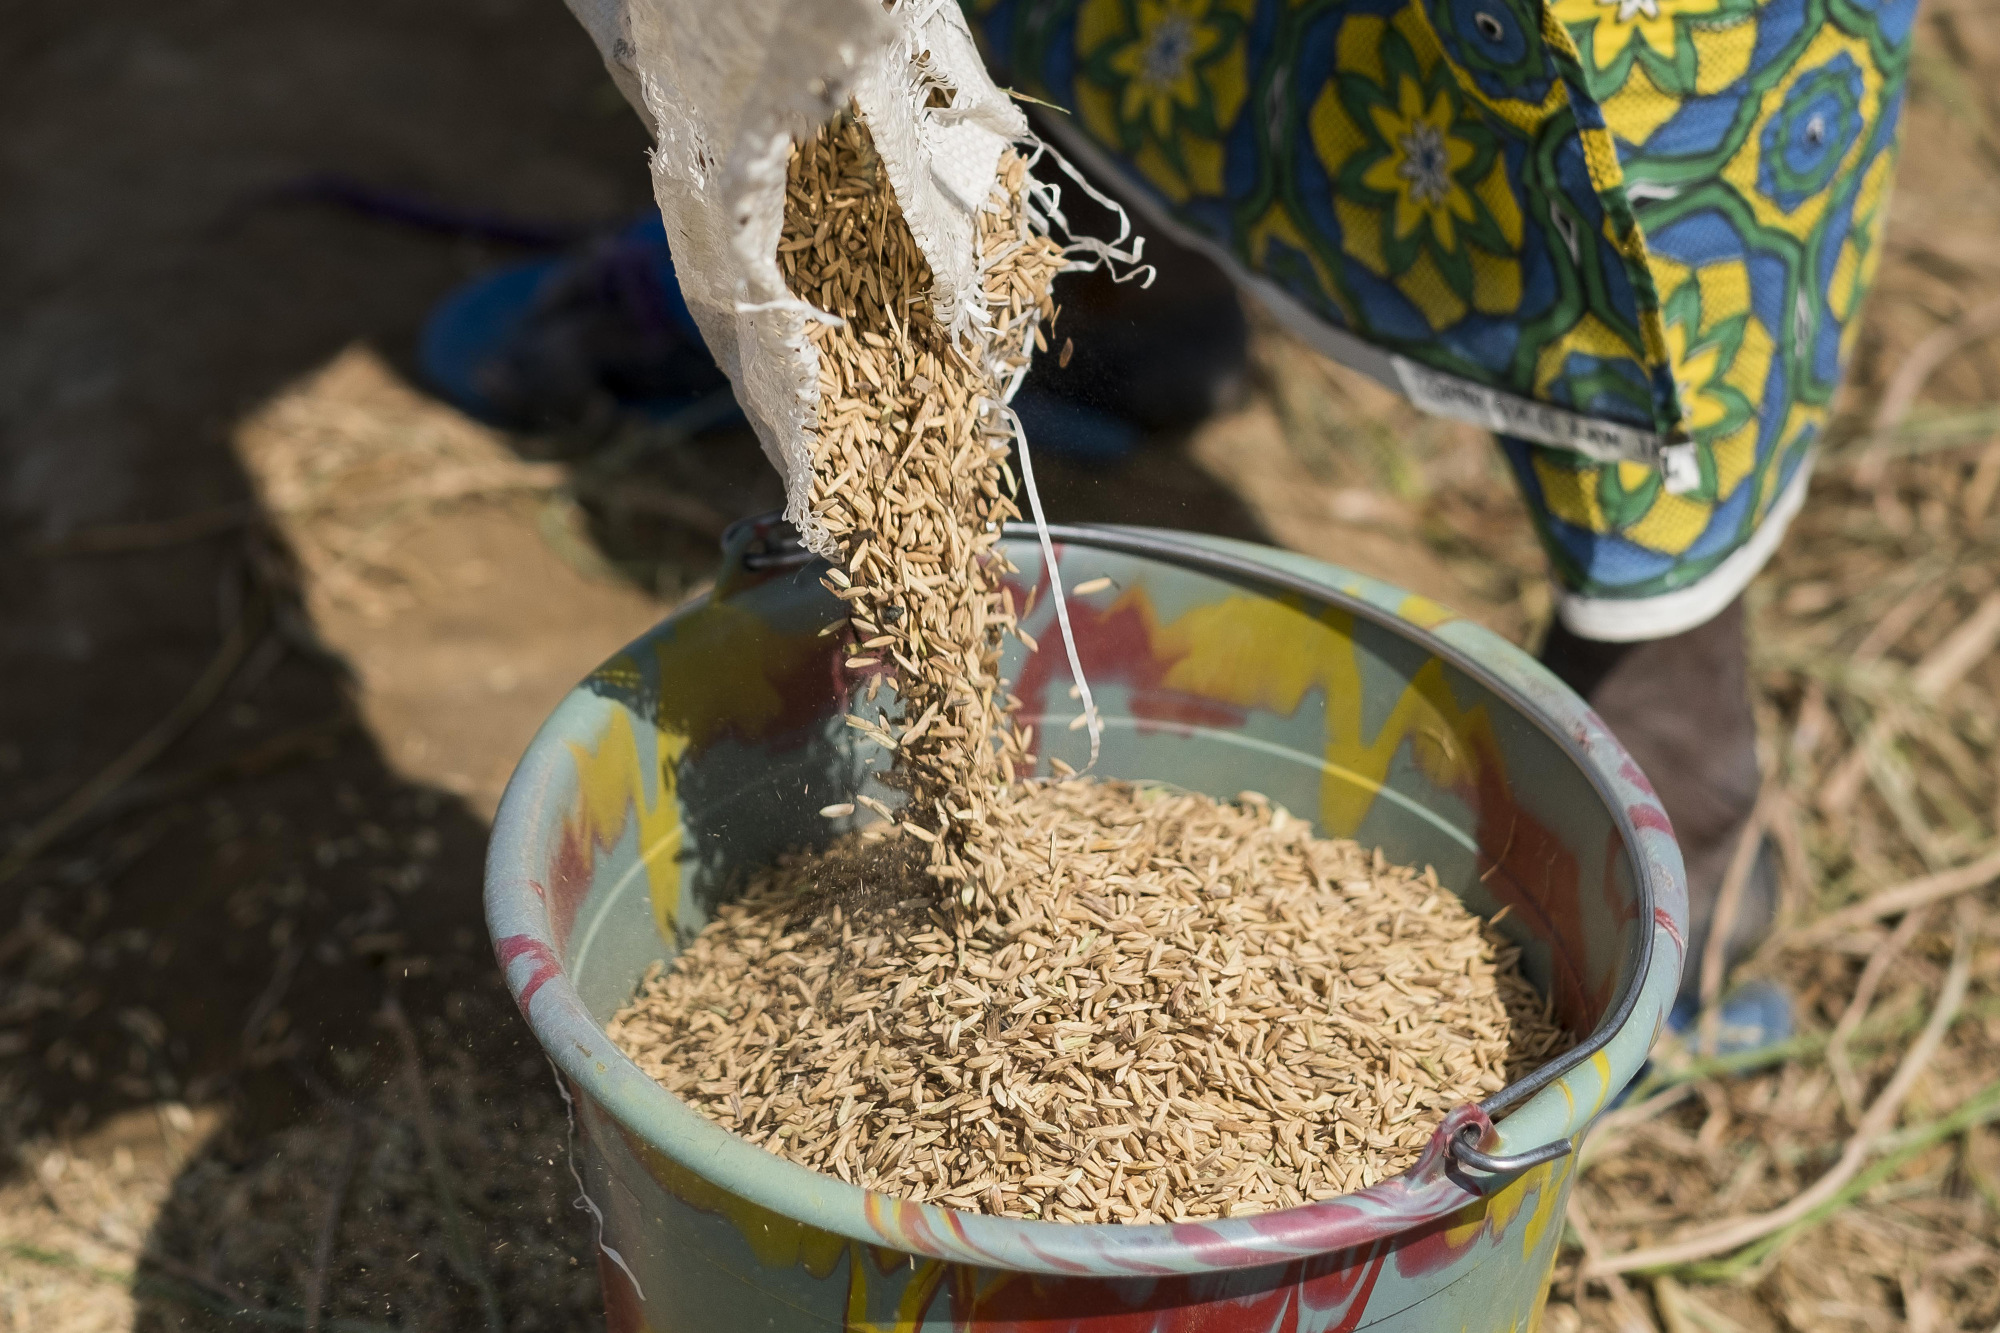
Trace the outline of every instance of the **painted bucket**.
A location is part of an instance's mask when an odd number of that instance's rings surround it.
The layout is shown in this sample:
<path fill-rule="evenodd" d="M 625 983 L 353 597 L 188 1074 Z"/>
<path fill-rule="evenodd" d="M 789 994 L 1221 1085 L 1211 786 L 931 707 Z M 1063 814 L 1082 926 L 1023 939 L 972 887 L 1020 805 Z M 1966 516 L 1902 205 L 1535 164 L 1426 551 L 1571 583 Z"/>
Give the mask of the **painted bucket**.
<path fill-rule="evenodd" d="M 869 786 L 839 714 L 850 684 L 828 625 L 841 606 L 819 587 L 820 569 L 777 522 L 734 529 L 716 589 L 608 661 L 560 705 L 521 761 L 496 818 L 486 887 L 488 920 L 508 984 L 574 1100 L 585 1200 L 601 1219 L 599 1263 L 612 1333 L 812 1329 L 1028 1331 L 1509 1330 L 1536 1326 L 1558 1243 L 1577 1142 L 1646 1056 L 1678 986 L 1686 906 L 1681 856 L 1647 781 L 1583 703 L 1513 645 L 1431 602 L 1330 566 L 1257 546 L 1133 528 L 1058 528 L 1054 548 L 1065 588 L 1106 575 L 1113 590 L 1071 601 L 1079 652 L 1107 723 L 1099 772 L 1230 795 L 1251 788 L 1402 863 L 1427 864 L 1476 912 L 1496 913 L 1569 1030 L 1589 1034 L 1573 1051 L 1486 1101 L 1450 1113 L 1415 1167 L 1368 1190 L 1288 1210 L 1189 1225 L 1081 1225 L 988 1217 L 876 1195 L 745 1144 L 667 1093 L 618 1052 L 601 1030 L 649 965 L 697 931 L 737 871 L 829 834 L 819 808 Z M 1080 765 L 1086 753 L 1048 595 L 1026 625 L 1043 647 L 1006 664 L 1044 751 Z M 1006 546 L 1025 586 L 1048 579 L 1034 534 L 1010 529 Z"/>

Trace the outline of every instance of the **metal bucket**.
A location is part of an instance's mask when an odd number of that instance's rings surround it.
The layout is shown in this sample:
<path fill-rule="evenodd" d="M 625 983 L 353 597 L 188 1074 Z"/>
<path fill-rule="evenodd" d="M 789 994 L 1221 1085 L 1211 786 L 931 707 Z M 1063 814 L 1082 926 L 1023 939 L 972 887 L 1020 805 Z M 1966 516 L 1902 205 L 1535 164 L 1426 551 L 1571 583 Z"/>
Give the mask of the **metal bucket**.
<path fill-rule="evenodd" d="M 732 531 L 718 588 L 607 662 L 562 703 L 522 759 L 496 818 L 486 887 L 488 920 L 509 987 L 575 1099 L 587 1201 L 601 1213 L 600 1265 L 612 1333 L 753 1330 L 1517 1330 L 1536 1325 L 1561 1231 L 1576 1142 L 1646 1055 L 1677 989 L 1686 909 L 1682 864 L 1667 821 L 1643 776 L 1577 697 L 1507 642 L 1429 601 L 1314 561 L 1246 544 L 1127 528 L 1057 530 L 1064 587 L 1108 575 L 1113 590 L 1070 602 L 1082 660 L 1107 721 L 1099 772 L 1230 795 L 1251 788 L 1400 862 L 1433 865 L 1442 882 L 1483 915 L 1511 906 L 1500 928 L 1523 947 L 1527 972 L 1583 1043 L 1534 1075 L 1446 1119 L 1418 1166 L 1371 1189 L 1295 1209 L 1194 1225 L 1082 1225 L 994 1218 L 874 1195 L 741 1142 L 664 1091 L 614 1048 L 601 1028 L 648 967 L 698 930 L 734 872 L 828 835 L 819 807 L 845 799 L 865 775 L 838 714 L 849 685 L 834 638 L 816 634 L 841 612 L 786 529 L 765 521 Z M 1044 647 L 1006 664 L 1048 758 L 1085 758 L 1046 594 L 1027 625 Z M 1047 578 L 1033 535 L 1010 530 L 1006 549 L 1028 586 Z"/>

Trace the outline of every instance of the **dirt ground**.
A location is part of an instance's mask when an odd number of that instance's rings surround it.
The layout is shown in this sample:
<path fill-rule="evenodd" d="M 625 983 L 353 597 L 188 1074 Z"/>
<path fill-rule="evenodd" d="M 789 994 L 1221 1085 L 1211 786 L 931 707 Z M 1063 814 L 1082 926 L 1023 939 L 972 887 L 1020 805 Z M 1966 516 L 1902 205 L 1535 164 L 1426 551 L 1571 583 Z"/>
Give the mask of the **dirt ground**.
<path fill-rule="evenodd" d="M 647 203 L 643 133 L 556 0 L 11 5 L 0 80 L 0 606 L 0 1329 L 593 1329 L 601 1316 L 586 1219 L 572 1207 L 562 1103 L 494 971 L 478 903 L 486 826 L 515 757 L 567 686 L 705 580 L 723 522 L 775 506 L 778 485 L 741 433 L 613 430 L 528 439 L 481 428 L 416 388 L 412 349 L 426 309 L 459 280 L 523 252 L 326 203 L 331 175 L 554 225 L 612 225 Z M 1668 1052 L 1650 1096 L 1595 1142 L 1548 1328 L 1988 1330 L 2000 1317 L 2000 944 L 1983 896 L 1810 935 L 1815 918 L 1875 891 L 1992 855 L 2000 806 L 1993 639 L 2000 634 L 2000 350 L 1955 330 L 2000 327 L 2000 39 L 1980 0 L 1943 0 L 1921 25 L 1905 170 L 1847 411 L 1812 505 L 1752 599 L 1772 793 L 1765 819 L 1786 849 L 1791 929 L 1758 963 L 1798 989 L 1805 1035 L 1790 1061 L 1735 1078 Z M 1256 323 L 1254 384 L 1241 406 L 1110 471 L 1048 468 L 1051 517 L 1140 521 L 1270 540 L 1395 580 L 1532 644 L 1549 616 L 1541 559 L 1490 445 L 1476 432 L 1426 420 Z M 1701 1224 L 1776 1208 L 1832 1165 L 1929 1017 L 1940 1036 L 1849 1187 L 1766 1245 L 1618 1279 L 1585 1268 Z M 1882 387 L 1927 347 L 1942 351 L 1909 419 L 1856 462 Z M 1861 995 L 1846 1058 L 1827 1045 Z"/>

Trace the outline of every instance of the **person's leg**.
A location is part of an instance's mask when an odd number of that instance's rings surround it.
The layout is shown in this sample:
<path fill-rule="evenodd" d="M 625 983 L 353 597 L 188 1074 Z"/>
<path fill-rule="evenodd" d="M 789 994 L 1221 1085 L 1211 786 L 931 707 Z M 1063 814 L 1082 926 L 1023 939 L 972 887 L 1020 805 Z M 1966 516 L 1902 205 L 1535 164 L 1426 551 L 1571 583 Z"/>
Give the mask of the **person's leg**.
<path fill-rule="evenodd" d="M 1552 566 L 1559 610 L 1541 651 L 1542 661 L 1594 708 L 1651 781 L 1673 825 L 1687 871 L 1690 920 L 1676 1023 L 1691 1015 L 1718 898 L 1760 792 L 1742 591 L 1776 545 L 1804 494 L 1812 433 L 1801 430 L 1758 457 L 1729 493 L 1669 494 L 1655 476 L 1503 437 L 1501 442 Z M 1778 907 L 1777 859 L 1769 845 L 1759 844 L 1730 927 L 1725 963 L 1740 963 L 1769 935 Z M 1757 1045 L 1789 1034 L 1789 1008 L 1780 991 L 1767 987 L 1740 995 L 1741 1018 L 1725 1013 L 1725 1023 L 1744 1029 L 1730 1045 Z M 1715 444 L 1697 443 L 1703 476 L 1720 475 Z"/>
<path fill-rule="evenodd" d="M 1116 281 L 1104 270 L 1064 277 L 1056 286 L 1061 311 L 1051 332 L 1051 354 L 1036 357 L 1015 404 L 1034 446 L 1077 462 L 1113 462 L 1133 449 L 1147 432 L 1185 430 L 1241 398 L 1247 384 L 1249 328 L 1232 279 L 1209 258 L 1166 237 L 1148 237 L 1144 258 L 1155 267 L 1151 282 Z M 1115 221 L 1107 212 L 1071 200 L 1072 223 L 1087 234 L 1111 234 Z"/>
<path fill-rule="evenodd" d="M 1690 892 L 1690 939 L 1681 993 L 1683 1000 L 1696 999 L 1702 960 L 1720 891 L 1761 788 L 1754 716 L 1750 699 L 1743 601 L 1740 596 L 1712 619 L 1681 633 L 1646 641 L 1612 643 L 1582 638 L 1559 622 L 1552 627 L 1541 652 L 1541 661 L 1588 701 L 1652 782 L 1672 823 L 1684 857 Z M 1732 963 L 1747 955 L 1771 930 L 1777 907 L 1776 866 L 1767 843 L 1759 849 L 1728 938 L 1725 958 Z"/>
<path fill-rule="evenodd" d="M 660 218 L 650 211 L 627 227 L 559 255 L 487 273 L 453 291 L 433 310 L 420 341 L 420 360 L 430 385 L 466 411 L 498 424 L 527 429 L 572 425 L 620 408 L 661 415 L 726 391 L 729 380 L 716 366 L 681 295 Z"/>

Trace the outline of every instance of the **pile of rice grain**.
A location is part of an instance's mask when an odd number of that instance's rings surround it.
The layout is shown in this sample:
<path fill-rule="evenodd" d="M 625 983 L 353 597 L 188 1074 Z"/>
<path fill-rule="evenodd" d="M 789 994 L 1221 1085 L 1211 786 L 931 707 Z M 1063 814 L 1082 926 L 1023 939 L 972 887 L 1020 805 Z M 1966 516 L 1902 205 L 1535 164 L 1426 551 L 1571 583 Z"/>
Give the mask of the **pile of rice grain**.
<path fill-rule="evenodd" d="M 1010 153 L 978 228 L 986 317 L 953 336 L 931 318 L 931 277 L 861 122 L 848 115 L 799 148 L 792 162 L 781 261 L 793 292 L 845 321 L 812 329 L 821 367 L 811 503 L 839 549 L 825 586 L 846 603 L 846 666 L 869 681 L 847 722 L 892 754 L 888 781 L 908 796 L 898 810 L 858 795 L 884 822 L 762 871 L 608 1027 L 640 1067 L 720 1124 L 789 1159 L 885 1193 L 1001 1215 L 1085 1222 L 1199 1219 L 1283 1207 L 1371 1185 L 1414 1161 L 1447 1109 L 1487 1095 L 1567 1042 L 1518 973 L 1515 956 L 1430 875 L 1393 867 L 1247 794 L 1232 805 L 1109 782 L 1024 782 L 1031 741 L 997 672 L 1005 635 L 1019 633 L 997 541 L 1015 509 L 1000 388 L 1056 313 L 1048 291 L 1063 254 L 1029 224 L 1023 163 Z"/>
<path fill-rule="evenodd" d="M 1189 1220 L 1265 1211 L 1368 1186 L 1412 1163 L 1447 1109 L 1488 1096 L 1568 1043 L 1518 971 L 1515 954 L 1426 872 L 1399 869 L 1248 794 L 1233 804 L 1107 782 L 1023 784 L 989 810 L 1005 878 L 993 911 L 974 916 L 925 893 L 918 842 L 884 825 L 758 874 L 667 970 L 656 969 L 608 1030 L 639 1066 L 722 1126 L 794 1161 L 884 1193 L 999 1215 L 1083 1222 Z"/>

